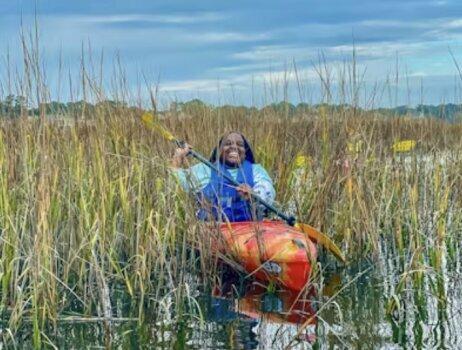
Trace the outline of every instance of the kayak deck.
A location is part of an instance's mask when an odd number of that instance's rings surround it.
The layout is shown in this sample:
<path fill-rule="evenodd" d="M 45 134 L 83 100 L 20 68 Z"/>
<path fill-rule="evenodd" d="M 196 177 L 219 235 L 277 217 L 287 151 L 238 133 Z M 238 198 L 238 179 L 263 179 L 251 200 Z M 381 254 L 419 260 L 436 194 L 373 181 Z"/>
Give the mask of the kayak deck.
<path fill-rule="evenodd" d="M 219 246 L 220 251 L 229 255 L 243 267 L 249 275 L 253 275 L 256 279 L 266 282 L 274 282 L 292 290 L 301 291 L 308 283 L 311 275 L 312 267 L 316 262 L 317 256 L 317 249 L 315 244 L 300 231 L 281 221 L 273 220 L 265 220 L 257 222 L 246 222 L 224 223 L 219 227 L 223 241 Z"/>

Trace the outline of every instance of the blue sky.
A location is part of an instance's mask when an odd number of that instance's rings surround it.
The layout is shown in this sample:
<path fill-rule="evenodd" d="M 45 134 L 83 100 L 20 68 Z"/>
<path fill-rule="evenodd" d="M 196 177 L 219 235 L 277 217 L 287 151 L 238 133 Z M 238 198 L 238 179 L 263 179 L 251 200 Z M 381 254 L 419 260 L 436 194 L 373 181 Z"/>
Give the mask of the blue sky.
<path fill-rule="evenodd" d="M 6 56 L 10 52 L 12 71 L 21 71 L 22 62 L 19 37 L 21 22 L 26 29 L 32 28 L 36 8 L 40 35 L 40 50 L 51 95 L 69 99 L 69 90 L 57 77 L 64 71 L 77 79 L 82 47 L 91 47 L 93 61 L 97 62 L 104 51 L 104 75 L 109 96 L 114 59 L 118 55 L 126 72 L 128 88 L 137 96 L 139 85 L 144 92 L 140 94 L 146 99 L 145 79 L 150 87 L 159 83 L 159 100 L 166 104 L 174 100 L 185 100 L 198 97 L 215 104 L 264 104 L 285 98 L 284 87 L 287 82 L 287 97 L 293 102 L 316 103 L 323 99 L 318 65 L 321 54 L 328 68 L 334 100 L 339 101 L 340 89 L 338 81 L 342 70 L 347 78 L 349 70 L 343 65 L 351 61 L 353 42 L 356 49 L 358 74 L 361 85 L 360 102 L 366 105 L 385 105 L 452 102 L 460 103 L 460 80 L 448 49 L 462 62 L 462 2 L 454 0 L 410 0 L 274 1 L 116 1 L 0 0 L 0 82 L 0 97 L 7 92 Z M 64 68 L 59 71 L 57 62 L 61 54 Z M 347 85 L 347 101 L 353 97 Z M 293 61 L 298 69 L 295 75 Z"/>

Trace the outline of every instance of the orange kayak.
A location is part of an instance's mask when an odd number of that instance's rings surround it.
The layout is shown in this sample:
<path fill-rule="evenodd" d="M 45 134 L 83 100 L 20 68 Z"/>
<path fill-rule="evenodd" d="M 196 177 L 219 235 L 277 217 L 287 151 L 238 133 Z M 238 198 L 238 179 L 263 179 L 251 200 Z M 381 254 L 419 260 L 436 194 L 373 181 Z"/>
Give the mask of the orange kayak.
<path fill-rule="evenodd" d="M 311 303 L 306 297 L 314 296 L 313 291 L 307 296 L 301 297 L 298 292 L 290 291 L 284 291 L 274 294 L 269 294 L 263 289 L 256 286 L 247 292 L 243 297 L 238 299 L 237 311 L 250 317 L 256 319 L 262 319 L 279 324 L 293 324 L 297 325 L 306 323 L 311 324 L 316 324 L 316 312 Z"/>
<path fill-rule="evenodd" d="M 316 245 L 300 231 L 281 221 L 264 220 L 259 222 L 246 222 L 224 223 L 219 227 L 223 241 L 219 245 L 219 249 L 222 253 L 230 255 L 231 258 L 242 266 L 248 274 L 263 282 L 274 282 L 291 290 L 300 291 L 309 283 L 312 265 L 316 263 L 317 255 Z"/>

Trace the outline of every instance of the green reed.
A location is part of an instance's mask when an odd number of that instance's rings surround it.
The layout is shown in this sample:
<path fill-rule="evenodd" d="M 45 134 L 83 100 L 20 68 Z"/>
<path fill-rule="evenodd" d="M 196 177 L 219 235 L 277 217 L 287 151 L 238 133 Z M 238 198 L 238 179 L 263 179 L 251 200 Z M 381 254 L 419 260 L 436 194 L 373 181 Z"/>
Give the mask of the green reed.
<path fill-rule="evenodd" d="M 216 278 L 216 258 L 211 253 L 210 240 L 204 239 L 209 234 L 194 218 L 194 201 L 183 192 L 168 169 L 168 161 L 174 147 L 141 127 L 138 110 L 103 107 L 83 120 L 19 118 L 2 122 L 0 132 L 0 196 L 2 309 L 10 315 L 10 328 L 16 330 L 24 319 L 33 321 L 35 345 L 42 343 L 46 321 L 58 322 L 69 306 L 70 298 L 77 300 L 82 315 L 112 318 L 111 289 L 115 284 L 123 285 L 129 295 L 138 300 L 138 318 L 143 319 L 143 303 L 154 299 L 162 310 L 164 289 L 172 290 L 178 315 L 182 314 L 182 300 L 192 294 L 191 273 L 202 276 L 202 283 L 212 283 Z M 423 284 L 422 275 L 429 269 L 438 270 L 447 249 L 451 250 L 461 222 L 460 193 L 455 189 L 460 183 L 461 158 L 454 155 L 460 145 L 448 142 L 447 135 L 460 130 L 460 126 L 436 121 L 401 121 L 397 128 L 395 120 L 369 116 L 338 118 L 333 113 L 326 128 L 326 116 L 301 117 L 282 123 L 279 115 L 225 115 L 223 111 L 211 108 L 206 114 L 193 115 L 188 119 L 165 115 L 163 122 L 175 133 L 206 154 L 214 145 L 219 135 L 229 129 L 237 129 L 248 135 L 260 158 L 274 179 L 281 204 L 298 215 L 301 221 L 312 223 L 334 238 L 351 261 L 356 255 L 380 254 L 384 242 L 390 242 L 392 251 L 402 263 L 402 279 L 396 286 L 392 300 L 398 301 L 411 277 L 418 286 Z M 416 132 L 405 136 L 416 137 L 421 130 L 430 127 L 435 131 L 429 140 L 422 140 L 420 149 L 409 154 L 395 155 L 390 150 L 393 140 L 391 136 L 411 124 Z M 354 153 L 346 151 L 349 140 L 346 125 L 361 131 L 366 147 Z M 293 161 L 299 153 L 310 157 L 302 166 L 303 173 L 297 173 Z M 441 149 L 426 151 L 444 135 L 446 145 Z M 201 250 L 200 257 L 190 253 L 189 247 Z M 400 304 L 390 304 L 390 311 Z M 307 141 L 305 133 L 313 134 Z"/>
<path fill-rule="evenodd" d="M 46 339 L 47 327 L 56 323 L 73 308 L 83 317 L 101 317 L 107 321 L 117 317 L 111 297 L 114 286 L 120 286 L 133 298 L 139 323 L 146 317 L 144 305 L 153 302 L 160 320 L 172 318 L 181 321 L 186 308 L 196 309 L 192 290 L 201 285 L 211 286 L 218 280 L 217 255 L 212 253 L 211 232 L 195 219 L 194 200 L 182 191 L 168 168 L 173 146 L 144 128 L 139 119 L 143 109 L 127 106 L 129 92 L 123 74 L 114 81 L 116 103 L 107 102 L 101 87 L 96 86 L 87 69 L 82 68 L 82 89 L 86 98 L 98 102 L 57 117 L 46 115 L 44 86 L 38 86 L 35 101 L 40 111 L 39 118 L 29 117 L 24 109 L 17 118 L 0 120 L 0 249 L 1 311 L 8 316 L 9 328 L 13 333 L 25 322 L 32 322 L 34 346 L 39 347 Z M 222 134 L 231 130 L 238 130 L 248 137 L 254 147 L 257 158 L 268 170 L 274 180 L 279 204 L 297 216 L 299 220 L 313 225 L 330 236 L 341 246 L 349 260 L 388 255 L 397 261 L 400 279 L 390 284 L 388 310 L 399 313 L 407 286 L 422 291 L 429 282 L 435 292 L 444 301 L 444 286 L 439 278 L 444 271 L 444 262 L 457 255 L 462 221 L 461 174 L 462 126 L 433 119 L 394 118 L 348 106 L 335 108 L 324 105 L 319 108 L 311 107 L 292 116 L 285 111 L 270 108 L 215 107 L 200 105 L 177 111 L 157 113 L 167 128 L 206 155 L 211 151 Z M 392 150 L 393 142 L 404 139 L 417 140 L 417 148 L 407 153 L 395 154 Z M 34 60 L 26 60 L 26 71 L 31 81 L 42 82 L 40 68 Z M 310 160 L 298 167 L 293 164 L 298 155 L 305 155 Z"/>

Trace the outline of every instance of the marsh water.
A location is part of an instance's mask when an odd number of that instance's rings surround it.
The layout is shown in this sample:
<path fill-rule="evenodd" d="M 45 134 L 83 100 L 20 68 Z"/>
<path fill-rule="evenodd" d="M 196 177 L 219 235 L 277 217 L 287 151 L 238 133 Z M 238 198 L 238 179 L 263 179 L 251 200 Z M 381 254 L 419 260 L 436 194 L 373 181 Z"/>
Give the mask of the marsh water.
<path fill-rule="evenodd" d="M 440 272 L 429 268 L 421 271 L 406 269 L 400 256 L 362 259 L 345 267 L 338 266 L 331 261 L 325 262 L 317 288 L 313 288 L 299 296 L 286 291 L 268 291 L 252 281 L 242 281 L 234 276 L 228 277 L 218 286 L 204 290 L 188 290 L 180 296 L 173 290 L 166 292 L 158 302 L 153 302 L 155 296 L 146 296 L 145 307 L 141 310 L 120 290 L 114 289 L 112 293 L 114 320 L 108 323 L 97 319 L 73 318 L 61 321 L 48 333 L 49 341 L 59 348 L 103 348 L 250 349 L 280 349 L 284 348 L 307 349 L 342 349 L 346 348 L 385 349 L 415 348 L 444 349 L 460 348 L 462 344 L 462 287 L 460 251 L 459 247 L 451 254 L 446 254 Z M 30 344 L 30 328 L 26 324 L 15 338 L 15 344 L 19 346 Z"/>

